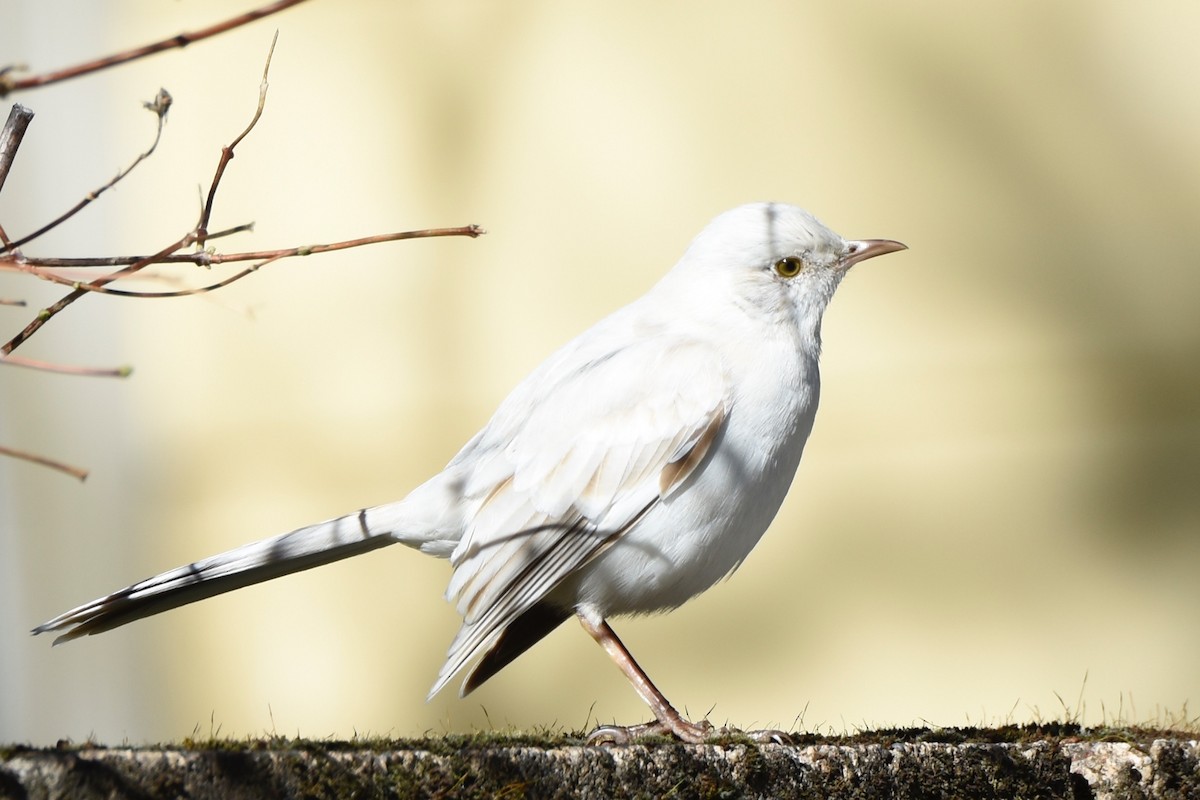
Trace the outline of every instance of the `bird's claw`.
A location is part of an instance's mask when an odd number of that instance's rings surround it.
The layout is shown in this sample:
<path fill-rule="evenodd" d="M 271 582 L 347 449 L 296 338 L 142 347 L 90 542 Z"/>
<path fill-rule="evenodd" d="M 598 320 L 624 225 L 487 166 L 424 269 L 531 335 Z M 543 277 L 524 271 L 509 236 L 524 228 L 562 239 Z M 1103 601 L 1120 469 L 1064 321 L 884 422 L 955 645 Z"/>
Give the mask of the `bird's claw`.
<path fill-rule="evenodd" d="M 637 737 L 631 732 L 631 727 L 610 725 L 596 727 L 585 739 L 585 745 L 628 745 Z"/>
<path fill-rule="evenodd" d="M 771 744 L 788 745 L 793 743 L 793 737 L 785 731 L 772 729 L 762 729 L 760 730 L 747 731 L 743 734 L 753 741 L 760 744 Z"/>

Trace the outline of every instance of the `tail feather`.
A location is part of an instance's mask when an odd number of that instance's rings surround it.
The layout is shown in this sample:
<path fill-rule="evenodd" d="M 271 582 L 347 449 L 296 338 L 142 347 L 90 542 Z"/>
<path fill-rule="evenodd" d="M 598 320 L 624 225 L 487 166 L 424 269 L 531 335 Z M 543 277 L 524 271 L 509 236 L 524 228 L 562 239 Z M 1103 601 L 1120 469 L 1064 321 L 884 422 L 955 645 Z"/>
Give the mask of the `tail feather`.
<path fill-rule="evenodd" d="M 391 530 L 372 529 L 367 520 L 368 509 L 237 548 L 152 577 L 66 612 L 33 629 L 34 634 L 66 629 L 55 640 L 54 644 L 110 630 L 130 622 L 246 586 L 326 564 L 399 542 Z"/>

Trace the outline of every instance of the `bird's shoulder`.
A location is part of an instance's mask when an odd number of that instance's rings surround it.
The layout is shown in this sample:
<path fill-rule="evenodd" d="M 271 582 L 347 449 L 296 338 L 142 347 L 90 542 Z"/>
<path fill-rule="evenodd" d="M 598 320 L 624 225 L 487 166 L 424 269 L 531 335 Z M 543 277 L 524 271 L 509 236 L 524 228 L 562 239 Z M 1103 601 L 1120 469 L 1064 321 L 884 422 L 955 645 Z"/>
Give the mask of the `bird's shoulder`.
<path fill-rule="evenodd" d="M 554 514 L 574 505 L 587 516 L 599 515 L 640 480 L 647 492 L 659 481 L 658 472 L 682 455 L 729 412 L 732 394 L 728 372 L 718 346 L 704 335 L 640 315 L 614 315 L 560 348 L 510 393 L 487 424 L 451 462 L 452 471 L 462 478 L 463 499 L 482 501 L 503 486 L 503 492 L 527 496 L 536 508 Z"/>

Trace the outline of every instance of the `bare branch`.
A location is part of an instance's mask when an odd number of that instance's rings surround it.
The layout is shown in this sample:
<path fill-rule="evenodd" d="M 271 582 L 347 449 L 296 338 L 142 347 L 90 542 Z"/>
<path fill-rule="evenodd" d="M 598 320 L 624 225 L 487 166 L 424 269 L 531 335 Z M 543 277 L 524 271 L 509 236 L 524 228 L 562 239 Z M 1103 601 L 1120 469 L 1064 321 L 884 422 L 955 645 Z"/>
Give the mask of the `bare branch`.
<path fill-rule="evenodd" d="M 21 271 L 57 284 L 70 287 L 70 291 L 48 307 L 41 309 L 22 331 L 0 347 L 0 366 L 13 366 L 72 375 L 122 377 L 130 375 L 131 367 L 99 368 L 40 361 L 12 355 L 13 351 L 80 297 L 92 292 L 142 298 L 180 297 L 208 292 L 230 285 L 275 261 L 397 240 L 451 236 L 477 237 L 485 232 L 477 225 L 398 232 L 331 243 L 270 250 L 223 254 L 210 252 L 210 241 L 253 229 L 253 222 L 210 233 L 208 229 L 222 179 L 237 147 L 256 127 L 263 114 L 268 90 L 268 76 L 278 35 L 276 31 L 265 63 L 256 108 L 245 129 L 223 148 L 194 228 L 153 255 L 115 257 L 63 258 L 28 258 L 18 248 L 73 217 L 120 181 L 157 150 L 171 98 L 164 89 L 146 107 L 156 113 L 158 124 L 152 145 L 111 180 L 90 193 L 63 215 L 15 242 L 0 225 L 0 271 Z M 36 87 L 82 75 L 215 35 L 296 5 L 304 0 L 282 0 L 197 32 L 186 33 L 143 47 L 52 73 L 14 81 L 11 68 L 0 68 L 0 98 L 11 91 Z M 198 287 L 154 292 L 108 288 L 111 283 L 136 276 L 149 265 L 164 263 L 189 263 L 204 267 L 245 261 L 254 262 L 227 278 Z M 2 186 L 33 113 L 17 104 L 0 136 L 0 188 Z M 47 466 L 83 480 L 88 475 L 85 470 L 24 451 L 0 446 L 0 454 Z M 77 267 L 98 267 L 112 270 L 94 278 L 81 280 L 54 270 Z M 148 274 L 140 277 L 178 283 L 178 275 Z M 0 298 L 0 305 L 25 306 L 24 300 Z M 194 252 L 180 252 L 194 245 Z"/>
<path fill-rule="evenodd" d="M 221 281 L 195 288 L 165 292 L 142 292 L 113 289 L 72 280 L 31 267 L 27 270 L 44 280 L 86 291 L 125 297 L 152 298 L 180 297 L 199 294 L 222 288 L 255 272 L 268 264 L 285 258 L 305 256 L 396 240 L 445 236 L 468 236 L 473 238 L 485 232 L 479 225 L 470 225 L 457 228 L 431 229 L 374 236 L 323 245 L 314 245 L 270 251 L 224 255 L 202 252 L 170 256 L 163 261 L 191 261 L 204 266 L 247 260 L 262 259 L 261 261 Z"/>
<path fill-rule="evenodd" d="M 255 222 L 249 222 L 216 232 L 210 232 L 207 237 L 210 242 L 213 239 L 226 237 L 232 235 L 243 232 L 249 232 L 254 230 Z"/>
<path fill-rule="evenodd" d="M 0 132 L 0 191 L 2 189 L 26 130 L 33 118 L 34 114 L 31 110 L 19 104 L 14 104 L 3 128 Z"/>
<path fill-rule="evenodd" d="M 27 452 L 10 448 L 0 445 L 0 455 L 7 456 L 46 466 L 76 478 L 83 482 L 89 474 L 85 469 L 72 466 L 68 464 Z"/>
<path fill-rule="evenodd" d="M 0 347 L 0 358 L 6 357 L 35 333 L 47 322 L 76 300 L 90 292 L 80 285 L 50 306 L 41 310 L 33 320 L 16 336 Z M 118 279 L 134 274 L 150 264 L 194 242 L 194 234 L 190 233 L 156 254 L 115 272 L 98 278 L 85 285 L 93 289 Z"/>
<path fill-rule="evenodd" d="M 199 220 L 195 229 L 197 246 L 202 248 L 208 238 L 207 227 L 210 220 L 218 186 L 228 163 L 233 159 L 236 146 L 251 132 L 258 122 L 264 110 L 268 86 L 268 74 L 274 51 L 278 38 L 278 31 L 276 31 L 268 53 L 259 90 L 259 100 L 254 115 L 245 129 L 228 145 L 224 147 Z"/>
<path fill-rule="evenodd" d="M 174 253 L 157 259 L 154 263 L 189 263 L 201 266 L 208 266 L 262 259 L 303 256 L 392 241 L 421 238 L 461 236 L 475 238 L 487 232 L 480 226 L 472 224 L 459 227 L 427 229 L 389 233 L 332 243 L 271 250 L 223 254 L 206 252 Z M 41 270 L 47 268 L 76 268 L 124 266 L 157 258 L 153 256 L 79 257 L 70 258 L 54 257 L 21 257 L 8 260 L 0 259 L 0 269 L 22 270 L 50 280 Z M 221 232 L 209 234 L 209 240 L 248 229 L 250 226 L 238 226 Z M 68 280 L 63 284 L 74 286 L 76 282 Z"/>
<path fill-rule="evenodd" d="M 144 107 L 156 114 L 157 122 L 155 137 L 150 147 L 142 153 L 127 167 L 99 188 L 89 193 L 73 207 L 62 215 L 33 232 L 13 242 L 6 241 L 0 249 L 0 254 L 17 248 L 43 235 L 72 217 L 133 171 L 139 164 L 153 154 L 160 142 L 166 115 L 172 103 L 171 95 L 164 89 L 160 89 L 154 100 L 143 103 Z"/>
<path fill-rule="evenodd" d="M 224 166 L 233 156 L 232 145 L 223 148 L 221 158 L 209 192 L 210 201 L 201 217 L 201 226 L 185 235 L 177 241 L 164 248 L 154 255 L 138 261 L 120 270 L 98 278 L 86 284 L 79 284 L 69 293 L 50 306 L 44 309 L 17 335 L 0 347 L 0 357 L 5 357 L 26 341 L 48 321 L 81 297 L 115 280 L 132 275 L 152 263 L 156 263 L 169 255 L 194 243 L 202 241 L 204 237 L 203 226 L 207 224 L 207 216 L 224 170 Z M 265 103 L 266 81 L 266 71 L 269 67 L 275 41 L 279 37 L 276 32 L 264 71 L 264 79 L 260 86 L 260 96 L 256 111 L 251 122 L 235 141 L 239 142 L 248 134 L 260 117 Z"/>
<path fill-rule="evenodd" d="M 185 47 L 194 42 L 209 38 L 297 5 L 305 0 L 278 0 L 278 1 L 197 31 L 181 33 L 157 42 L 53 72 L 16 79 L 12 78 L 10 69 L 0 70 L 0 99 L 9 93 L 47 85 L 94 72 L 142 58 L 166 50 Z"/>
<path fill-rule="evenodd" d="M 111 368 L 95 368 L 72 365 L 67 365 L 28 359 L 18 356 L 0 357 L 0 365 L 7 365 L 18 366 L 48 372 L 95 377 L 128 377 L 132 372 L 132 367 L 126 366 Z"/>

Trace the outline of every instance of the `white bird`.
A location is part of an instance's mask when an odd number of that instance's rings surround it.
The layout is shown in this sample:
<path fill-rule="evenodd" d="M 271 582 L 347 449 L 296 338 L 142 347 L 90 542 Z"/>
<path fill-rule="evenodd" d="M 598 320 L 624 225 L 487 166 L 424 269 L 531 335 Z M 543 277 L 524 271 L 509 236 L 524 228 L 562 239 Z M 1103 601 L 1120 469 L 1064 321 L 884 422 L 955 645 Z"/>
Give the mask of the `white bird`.
<path fill-rule="evenodd" d="M 674 267 L 644 296 L 612 314 L 559 349 L 515 388 L 487 423 L 442 471 L 401 499 L 251 544 L 157 575 L 62 614 L 32 631 L 65 630 L 54 643 L 100 632 L 211 596 L 397 543 L 449 560 L 453 569 L 446 595 L 464 619 L 429 697 L 473 661 L 460 690 L 466 695 L 574 614 L 619 666 L 655 715 L 656 722 L 631 728 L 602 727 L 600 737 L 621 740 L 649 731 L 666 732 L 688 742 L 704 741 L 712 726 L 685 720 L 650 681 L 605 621 L 613 616 L 672 610 L 733 572 L 752 550 L 776 514 L 794 477 L 818 406 L 822 314 L 847 270 L 859 261 L 906 248 L 893 240 L 845 241 L 800 207 L 760 202 L 732 209 L 708 223 Z"/>

